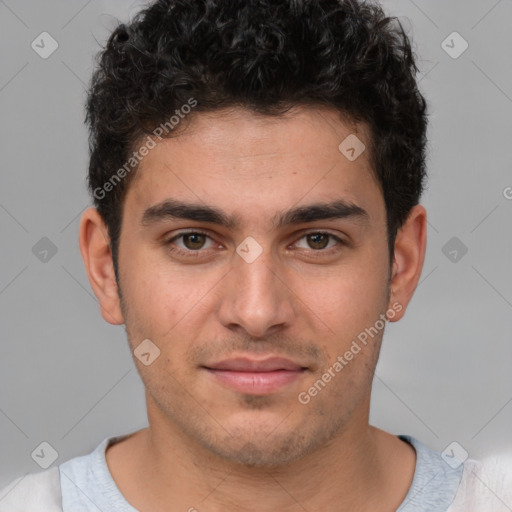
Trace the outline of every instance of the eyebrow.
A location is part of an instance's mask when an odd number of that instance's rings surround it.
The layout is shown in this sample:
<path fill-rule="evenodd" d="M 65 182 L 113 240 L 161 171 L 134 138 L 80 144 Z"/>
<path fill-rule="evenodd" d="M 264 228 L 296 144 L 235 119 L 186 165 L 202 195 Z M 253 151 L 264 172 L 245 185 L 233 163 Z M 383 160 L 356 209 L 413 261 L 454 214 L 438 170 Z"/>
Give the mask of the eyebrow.
<path fill-rule="evenodd" d="M 234 229 L 240 227 L 240 217 L 228 215 L 216 207 L 195 203 L 188 203 L 173 199 L 167 199 L 145 210 L 141 220 L 142 226 L 148 226 L 172 219 L 183 219 L 220 225 L 228 229 Z M 277 228 L 322 220 L 349 219 L 366 223 L 370 220 L 368 212 L 356 204 L 342 200 L 336 200 L 331 202 L 320 202 L 309 205 L 297 207 L 277 214 L 272 220 L 273 227 Z"/>

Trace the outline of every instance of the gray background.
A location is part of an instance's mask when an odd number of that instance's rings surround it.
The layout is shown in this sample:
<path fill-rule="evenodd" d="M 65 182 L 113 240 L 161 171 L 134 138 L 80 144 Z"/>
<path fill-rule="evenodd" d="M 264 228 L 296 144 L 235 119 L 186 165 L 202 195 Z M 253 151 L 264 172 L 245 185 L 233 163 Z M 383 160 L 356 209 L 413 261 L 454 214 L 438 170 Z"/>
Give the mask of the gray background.
<path fill-rule="evenodd" d="M 41 470 L 30 455 L 45 440 L 59 453 L 55 464 L 92 450 L 104 437 L 134 431 L 147 425 L 143 388 L 130 356 L 123 326 L 113 327 L 103 321 L 87 279 L 78 247 L 79 216 L 90 203 L 86 190 L 87 135 L 83 120 L 84 90 L 91 74 L 94 54 L 120 19 L 126 21 L 138 8 L 130 1 L 0 0 L 0 164 L 2 185 L 0 192 L 1 255 L 0 280 L 1 333 L 0 398 L 0 487 L 21 474 Z M 401 17 L 421 57 L 421 87 L 431 104 L 429 186 L 423 201 L 429 213 L 428 247 L 422 280 L 404 320 L 388 326 L 374 384 L 371 423 L 391 432 L 411 434 L 438 451 L 456 440 L 475 458 L 512 451 L 512 305 L 511 228 L 512 193 L 512 81 L 512 1 L 393 0 L 384 4 L 389 11 Z M 30 46 L 44 30 L 50 33 L 60 46 L 49 58 L 43 60 Z M 455 60 L 440 45 L 455 30 L 470 44 L 467 50 Z M 33 248 L 43 236 L 51 240 L 58 252 L 44 255 Z M 447 42 L 458 51 L 460 41 Z"/>

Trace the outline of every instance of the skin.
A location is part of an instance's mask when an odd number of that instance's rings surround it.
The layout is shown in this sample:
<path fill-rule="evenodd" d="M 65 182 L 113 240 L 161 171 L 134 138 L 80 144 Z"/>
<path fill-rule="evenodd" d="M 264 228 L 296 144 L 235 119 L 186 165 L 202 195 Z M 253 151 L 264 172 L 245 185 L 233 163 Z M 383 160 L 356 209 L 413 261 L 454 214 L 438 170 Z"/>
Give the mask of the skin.
<path fill-rule="evenodd" d="M 306 405 L 298 402 L 298 393 L 308 390 L 351 345 L 354 338 L 396 305 L 402 306 L 390 322 L 402 318 L 420 277 L 426 246 L 426 212 L 422 205 L 415 206 L 396 237 L 394 259 L 390 265 L 386 234 L 386 212 L 382 191 L 370 168 L 367 150 L 350 162 L 337 147 L 351 133 L 370 146 L 365 126 L 352 124 L 331 110 L 301 106 L 283 117 L 258 116 L 240 108 L 196 115 L 176 137 L 160 141 L 142 161 L 125 199 L 119 249 L 119 289 L 115 279 L 107 230 L 94 207 L 83 213 L 80 229 L 80 245 L 87 272 L 106 322 L 125 326 L 132 351 L 147 337 L 160 349 L 160 355 L 148 367 L 133 357 L 145 386 L 149 426 L 107 449 L 106 458 L 111 474 L 125 498 L 140 511 L 238 511 L 369 510 L 394 511 L 401 504 L 412 482 L 416 458 L 412 446 L 369 424 L 371 384 L 381 345 L 383 329 Z M 261 358 L 268 355 L 285 357 L 307 368 L 294 382 L 261 397 L 224 387 L 201 366 L 240 355 Z M 229 228 L 202 221 L 170 218 L 147 226 L 140 223 L 145 210 L 169 198 L 213 206 L 238 219 L 238 226 Z M 276 214 L 295 207 L 342 199 L 365 209 L 368 217 L 321 220 L 276 228 L 271 221 Z M 260 257 L 248 264 L 235 250 L 250 235 L 263 248 Z M 176 238 L 171 245 L 164 243 L 186 229 L 206 231 L 208 238 Z M 329 237 L 326 249 L 305 235 L 321 232 L 340 237 L 344 245 Z M 171 250 L 172 246 L 190 252 L 181 256 Z"/>

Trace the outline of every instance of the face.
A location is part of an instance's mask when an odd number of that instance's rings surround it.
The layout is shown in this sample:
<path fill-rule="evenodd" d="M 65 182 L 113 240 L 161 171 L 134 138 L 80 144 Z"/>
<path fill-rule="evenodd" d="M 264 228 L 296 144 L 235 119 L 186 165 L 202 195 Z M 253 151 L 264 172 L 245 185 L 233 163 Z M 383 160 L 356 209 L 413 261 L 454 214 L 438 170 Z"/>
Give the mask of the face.
<path fill-rule="evenodd" d="M 367 150 L 352 162 L 337 147 L 351 133 L 370 147 L 364 127 L 350 124 L 331 111 L 301 107 L 285 117 L 257 116 L 242 109 L 198 115 L 180 136 L 159 142 L 144 158 L 125 198 L 119 249 L 119 266 L 123 316 L 132 351 L 147 339 L 151 340 L 148 361 L 161 351 L 149 366 L 134 358 L 146 389 L 149 424 L 173 431 L 227 459 L 248 464 L 272 466 L 294 460 L 324 445 L 343 430 L 355 430 L 366 421 L 371 385 L 380 346 L 384 316 L 389 309 L 389 268 L 385 207 L 382 193 L 369 165 Z"/>

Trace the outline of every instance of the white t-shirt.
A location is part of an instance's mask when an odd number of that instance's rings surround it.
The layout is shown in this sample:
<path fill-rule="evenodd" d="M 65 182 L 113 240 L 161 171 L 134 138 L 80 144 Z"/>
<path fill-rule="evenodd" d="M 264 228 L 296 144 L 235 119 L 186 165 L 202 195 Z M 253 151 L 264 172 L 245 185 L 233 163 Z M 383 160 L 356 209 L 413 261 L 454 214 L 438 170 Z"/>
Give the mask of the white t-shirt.
<path fill-rule="evenodd" d="M 443 459 L 441 454 L 430 449 L 411 436 L 399 435 L 400 439 L 411 444 L 415 448 L 417 456 L 415 471 L 412 483 L 407 495 L 396 512 L 512 512 L 512 462 L 496 459 L 480 462 L 470 459 L 462 463 L 453 458 Z M 107 466 L 105 452 L 108 445 L 119 441 L 128 435 L 106 438 L 89 454 L 71 459 L 57 466 L 38 473 L 30 473 L 13 481 L 0 492 L 0 512 L 138 512 L 126 500 L 117 487 Z"/>

